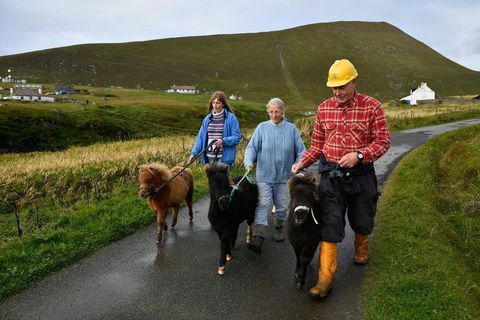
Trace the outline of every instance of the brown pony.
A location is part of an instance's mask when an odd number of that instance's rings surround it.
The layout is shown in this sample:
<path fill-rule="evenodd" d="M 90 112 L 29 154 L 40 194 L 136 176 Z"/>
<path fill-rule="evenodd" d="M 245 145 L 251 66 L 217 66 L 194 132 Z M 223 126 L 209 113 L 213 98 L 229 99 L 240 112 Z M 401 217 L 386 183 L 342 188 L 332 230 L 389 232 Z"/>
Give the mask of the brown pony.
<path fill-rule="evenodd" d="M 183 168 L 175 167 L 170 170 L 165 166 L 157 163 L 151 163 L 139 167 L 139 181 L 140 185 L 139 196 L 142 198 L 148 198 L 148 205 L 156 215 L 157 219 L 157 243 L 161 242 L 163 230 L 167 230 L 166 218 L 169 207 L 173 208 L 172 228 L 176 225 L 180 203 L 185 199 L 189 210 L 189 220 L 192 221 L 193 217 L 192 205 L 194 185 L 194 180 L 193 175 L 190 169 L 186 169 L 166 185 L 163 185 Z"/>

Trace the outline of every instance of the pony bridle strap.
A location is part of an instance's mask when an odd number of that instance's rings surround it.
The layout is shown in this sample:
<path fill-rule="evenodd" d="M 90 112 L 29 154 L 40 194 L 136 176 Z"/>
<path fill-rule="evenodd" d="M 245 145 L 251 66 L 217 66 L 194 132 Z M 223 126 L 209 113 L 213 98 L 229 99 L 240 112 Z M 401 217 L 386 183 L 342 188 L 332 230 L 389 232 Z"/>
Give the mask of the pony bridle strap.
<path fill-rule="evenodd" d="M 224 195 L 223 195 L 219 197 L 217 201 L 219 202 L 226 198 L 227 198 L 229 202 L 231 200 L 231 196 L 228 194 Z"/>
<path fill-rule="evenodd" d="M 314 215 L 314 213 L 312 209 L 306 206 L 298 206 L 294 208 L 294 213 L 298 210 L 302 210 L 309 211 L 311 214 L 314 221 L 317 225 L 319 224 Z"/>

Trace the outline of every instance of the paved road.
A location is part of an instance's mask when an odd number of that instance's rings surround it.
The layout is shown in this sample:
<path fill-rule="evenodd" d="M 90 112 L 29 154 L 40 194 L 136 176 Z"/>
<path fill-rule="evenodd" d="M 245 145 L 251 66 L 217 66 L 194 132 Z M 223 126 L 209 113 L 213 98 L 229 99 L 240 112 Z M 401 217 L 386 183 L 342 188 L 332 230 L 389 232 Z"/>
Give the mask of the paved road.
<path fill-rule="evenodd" d="M 242 240 L 237 242 L 237 247 L 233 252 L 234 260 L 227 265 L 226 275 L 222 278 L 216 274 L 219 242 L 207 219 L 208 200 L 201 200 L 194 205 L 195 214 L 193 223 L 189 225 L 186 212 L 182 210 L 177 226 L 167 232 L 159 250 L 155 244 L 155 229 L 153 225 L 108 246 L 43 280 L 26 291 L 11 298 L 0 305 L 0 319 L 233 319 L 360 319 L 360 293 L 364 268 L 353 265 L 353 233 L 348 227 L 346 238 L 339 246 L 338 268 L 331 294 L 321 301 L 314 301 L 307 296 L 308 289 L 315 284 L 318 256 L 314 258 L 308 274 L 305 288 L 300 291 L 296 289 L 293 277 L 295 261 L 294 253 L 288 242 L 277 243 L 272 240 L 272 229 L 264 244 L 264 254 L 258 255 L 249 251 Z M 472 120 L 399 132 L 392 135 L 392 148 L 375 164 L 379 180 L 382 184 L 394 166 L 406 153 L 435 135 L 461 127 L 480 123 L 480 119 Z M 242 225 L 240 234 L 244 234 L 246 225 Z"/>

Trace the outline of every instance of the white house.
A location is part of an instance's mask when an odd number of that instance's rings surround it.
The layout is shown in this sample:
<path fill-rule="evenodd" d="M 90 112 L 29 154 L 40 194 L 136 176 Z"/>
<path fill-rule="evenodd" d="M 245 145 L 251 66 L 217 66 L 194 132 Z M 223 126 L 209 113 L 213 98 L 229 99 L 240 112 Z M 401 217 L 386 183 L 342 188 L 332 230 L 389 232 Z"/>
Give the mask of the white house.
<path fill-rule="evenodd" d="M 41 89 L 37 87 L 38 91 L 36 92 L 34 91 L 32 87 L 18 87 L 15 92 L 12 92 L 14 88 L 11 88 L 11 95 L 3 98 L 5 100 L 29 101 L 51 102 L 55 102 L 55 98 L 47 96 L 43 96 L 41 93 Z"/>
<path fill-rule="evenodd" d="M 168 93 L 179 93 L 192 94 L 196 94 L 200 92 L 196 89 L 196 86 L 178 86 L 174 85 L 165 91 Z"/>
<path fill-rule="evenodd" d="M 18 83 L 13 85 L 13 90 L 16 91 L 24 89 L 37 90 L 40 95 L 42 94 L 42 88 L 43 88 L 42 84 L 30 84 L 24 83 L 20 84 Z"/>
<path fill-rule="evenodd" d="M 435 98 L 435 92 L 427 86 L 427 84 L 422 82 L 420 86 L 416 89 L 410 91 L 410 95 L 402 98 L 399 100 L 408 102 L 411 105 L 417 105 L 417 101 L 430 100 L 434 100 Z"/>

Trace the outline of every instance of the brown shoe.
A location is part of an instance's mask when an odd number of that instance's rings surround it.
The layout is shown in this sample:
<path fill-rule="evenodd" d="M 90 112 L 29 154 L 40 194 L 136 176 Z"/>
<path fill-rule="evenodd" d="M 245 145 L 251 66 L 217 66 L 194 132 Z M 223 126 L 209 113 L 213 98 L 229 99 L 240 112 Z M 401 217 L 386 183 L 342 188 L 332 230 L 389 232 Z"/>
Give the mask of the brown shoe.
<path fill-rule="evenodd" d="M 355 254 L 354 263 L 357 265 L 364 265 L 368 263 L 368 235 L 361 234 L 359 233 L 355 233 Z"/>
<path fill-rule="evenodd" d="M 254 252 L 258 254 L 261 254 L 262 252 L 262 248 L 264 240 L 264 238 L 260 236 L 256 235 L 254 235 L 251 242 L 249 243 L 247 247 Z"/>
<path fill-rule="evenodd" d="M 284 221 L 279 220 L 275 219 L 274 222 L 274 240 L 277 242 L 281 242 L 285 240 L 284 229 Z"/>

